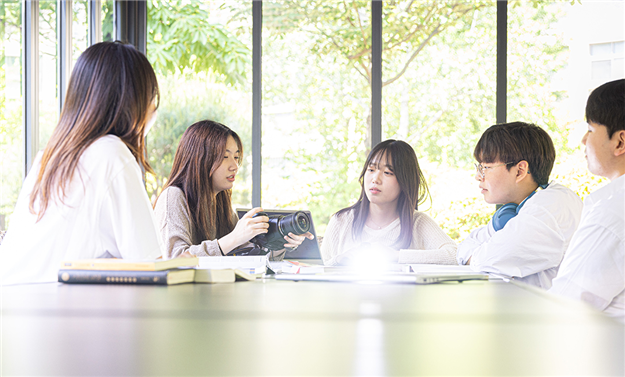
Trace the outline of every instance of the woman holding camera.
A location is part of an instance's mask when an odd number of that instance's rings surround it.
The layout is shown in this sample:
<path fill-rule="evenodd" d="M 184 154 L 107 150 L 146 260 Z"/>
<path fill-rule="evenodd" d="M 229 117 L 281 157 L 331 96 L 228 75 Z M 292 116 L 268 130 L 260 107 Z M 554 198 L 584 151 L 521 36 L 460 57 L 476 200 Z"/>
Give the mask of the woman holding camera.
<path fill-rule="evenodd" d="M 150 203 L 146 193 L 141 170 L 152 171 L 145 158 L 145 135 L 154 121 L 159 92 L 156 76 L 146 57 L 132 46 L 116 42 L 104 42 L 92 45 L 80 55 L 72 72 L 59 121 L 43 151 L 38 154 L 23 184 L 11 221 L 10 228 L 0 248 L 0 279 L 3 284 L 58 281 L 58 268 L 64 260 L 114 257 L 137 259 L 154 259 L 162 255 L 158 232 Z"/>
<path fill-rule="evenodd" d="M 209 120 L 204 120 L 191 125 L 184 133 L 179 144 L 168 181 L 158 198 L 155 207 L 155 214 L 168 257 L 175 257 L 187 252 L 196 256 L 223 256 L 245 244 L 257 235 L 267 233 L 268 226 L 268 216 L 253 216 L 263 209 L 255 208 L 246 213 L 240 220 L 232 209 L 231 196 L 234 183 L 242 158 L 243 147 L 239 136 L 225 125 Z M 310 233 L 298 236 L 291 233 L 285 237 L 285 247 L 294 248 L 302 243 L 305 237 L 312 238 Z M 284 257 L 285 249 L 271 257 L 277 259 Z"/>
<path fill-rule="evenodd" d="M 424 201 L 429 193 L 414 150 L 410 145 L 402 141 L 386 140 L 373 148 L 366 161 L 360 176 L 361 192 L 359 200 L 352 206 L 338 211 L 331 219 L 326 230 L 321 252 L 324 264 L 329 265 L 371 264 L 372 258 L 393 263 L 419 263 L 456 264 L 456 245 L 429 216 L 416 210 L 418 204 Z"/>

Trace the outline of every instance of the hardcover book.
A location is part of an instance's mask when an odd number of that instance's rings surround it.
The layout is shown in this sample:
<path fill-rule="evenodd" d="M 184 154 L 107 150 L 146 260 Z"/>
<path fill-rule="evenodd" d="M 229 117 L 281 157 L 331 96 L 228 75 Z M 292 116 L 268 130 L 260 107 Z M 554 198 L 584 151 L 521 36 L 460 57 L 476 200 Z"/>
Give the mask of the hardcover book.
<path fill-rule="evenodd" d="M 105 270 L 128 271 L 160 271 L 180 267 L 194 267 L 198 265 L 198 257 L 180 257 L 166 260 L 147 260 L 147 261 L 123 259 L 110 258 L 90 259 L 67 261 L 62 262 L 60 269 L 93 270 Z"/>
<path fill-rule="evenodd" d="M 58 275 L 58 281 L 63 283 L 76 284 L 123 284 L 146 285 L 170 285 L 194 282 L 195 273 L 195 269 L 173 269 L 158 271 L 130 271 L 108 270 L 89 270 L 67 269 L 60 269 Z"/>

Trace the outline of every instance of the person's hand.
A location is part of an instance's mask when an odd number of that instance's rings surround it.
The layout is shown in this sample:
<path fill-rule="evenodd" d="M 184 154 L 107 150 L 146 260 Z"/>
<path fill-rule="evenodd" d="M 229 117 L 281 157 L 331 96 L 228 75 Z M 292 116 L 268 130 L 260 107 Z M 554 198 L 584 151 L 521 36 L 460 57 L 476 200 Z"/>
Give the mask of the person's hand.
<path fill-rule="evenodd" d="M 257 212 L 262 212 L 262 208 L 256 207 L 246 213 L 237 223 L 234 230 L 232 232 L 218 240 L 219 247 L 224 255 L 228 253 L 238 246 L 248 241 L 259 234 L 267 233 L 269 225 L 268 222 L 269 218 L 266 216 L 261 216 L 253 217 Z"/>
<path fill-rule="evenodd" d="M 345 266 L 362 267 L 382 266 L 386 263 L 397 263 L 399 259 L 399 251 L 392 248 L 392 247 L 376 244 L 364 244 L 360 246 L 353 248 L 338 256 L 336 260 L 337 264 Z"/>
<path fill-rule="evenodd" d="M 376 253 L 380 253 L 379 254 L 383 260 L 389 263 L 398 263 L 400 251 L 393 248 L 389 246 L 385 246 L 377 244 L 373 244 L 374 249 Z"/>
<path fill-rule="evenodd" d="M 268 222 L 269 218 L 266 216 L 261 216 L 253 217 L 255 214 L 263 211 L 261 207 L 256 207 L 247 212 L 237 223 L 234 230 L 230 233 L 238 240 L 238 244 L 243 244 L 259 234 L 267 233 L 269 226 Z"/>
<path fill-rule="evenodd" d="M 336 261 L 337 264 L 343 266 L 354 266 L 358 265 L 361 259 L 361 256 L 358 248 L 353 248 L 337 256 Z"/>
<path fill-rule="evenodd" d="M 296 235 L 292 233 L 290 233 L 286 236 L 284 237 L 287 242 L 284 246 L 284 247 L 289 248 L 296 248 L 303 243 L 303 241 L 307 238 L 311 240 L 315 239 L 314 238 L 314 235 L 309 232 L 307 232 L 301 235 Z"/>

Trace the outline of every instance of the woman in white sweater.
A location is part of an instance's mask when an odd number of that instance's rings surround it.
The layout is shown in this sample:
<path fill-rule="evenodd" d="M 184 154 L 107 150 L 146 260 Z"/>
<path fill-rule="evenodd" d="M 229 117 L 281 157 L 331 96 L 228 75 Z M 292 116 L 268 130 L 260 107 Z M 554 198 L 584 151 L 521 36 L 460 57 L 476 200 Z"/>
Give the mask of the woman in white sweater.
<path fill-rule="evenodd" d="M 426 183 L 413 148 L 405 142 L 396 140 L 386 140 L 373 148 L 366 161 L 360 176 L 361 193 L 357 203 L 350 207 L 340 210 L 331 218 L 323 240 L 321 253 L 325 265 L 341 265 L 358 264 L 361 258 L 375 258 L 394 263 L 419 263 L 456 264 L 456 245 L 429 216 L 415 209 L 429 194 Z"/>
<path fill-rule="evenodd" d="M 222 256 L 242 246 L 258 234 L 268 233 L 268 217 L 262 216 L 253 217 L 261 208 L 253 208 L 239 220 L 231 205 L 232 190 L 240 164 L 243 148 L 240 138 L 234 131 L 222 124 L 207 119 L 191 125 L 184 133 L 179 144 L 167 184 L 159 196 L 155 206 L 155 213 L 163 242 L 168 256 L 175 257 L 187 252 L 196 256 Z M 301 244 L 305 237 L 312 238 L 312 234 L 308 233 L 300 236 L 290 233 L 285 239 L 285 247 L 295 248 Z M 272 252 L 271 259 L 282 259 L 285 250 Z"/>
<path fill-rule="evenodd" d="M 159 93 L 156 76 L 146 57 L 132 46 L 116 42 L 102 42 L 89 47 L 78 59 L 72 73 L 59 121 L 43 151 L 38 154 L 23 184 L 8 232 L 0 248 L 0 280 L 5 284 L 57 281 L 59 267 L 64 260 L 113 257 L 136 259 L 154 259 L 163 255 L 151 206 L 143 182 L 142 170 L 152 171 L 145 158 L 145 134 L 154 120 Z"/>

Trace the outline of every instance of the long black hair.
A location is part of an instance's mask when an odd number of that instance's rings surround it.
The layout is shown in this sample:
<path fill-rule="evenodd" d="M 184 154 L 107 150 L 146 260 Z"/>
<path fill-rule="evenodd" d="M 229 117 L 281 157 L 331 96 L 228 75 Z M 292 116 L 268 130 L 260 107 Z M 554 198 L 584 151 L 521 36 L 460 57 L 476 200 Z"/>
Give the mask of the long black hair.
<path fill-rule="evenodd" d="M 335 216 L 339 217 L 348 212 L 353 210 L 354 216 L 352 231 L 354 239 L 359 240 L 368 216 L 370 203 L 366 195 L 364 185 L 364 176 L 369 165 L 379 165 L 383 157 L 391 164 L 390 168 L 396 176 L 401 191 L 398 199 L 397 206 L 401 229 L 400 234 L 394 245 L 400 248 L 408 248 L 412 240 L 413 212 L 417 209 L 419 204 L 423 203 L 429 195 L 427 184 L 418 163 L 417 157 L 413 148 L 404 141 L 389 139 L 378 144 L 371 151 L 364 165 L 359 178 L 361 193 L 357 202 L 353 205 L 337 212 Z"/>

